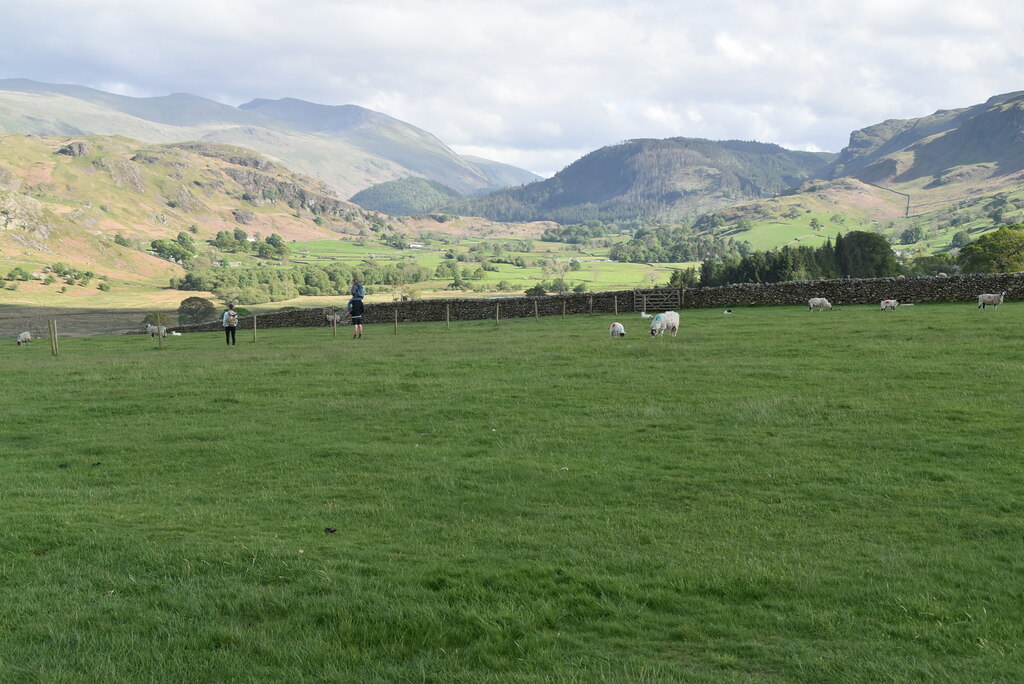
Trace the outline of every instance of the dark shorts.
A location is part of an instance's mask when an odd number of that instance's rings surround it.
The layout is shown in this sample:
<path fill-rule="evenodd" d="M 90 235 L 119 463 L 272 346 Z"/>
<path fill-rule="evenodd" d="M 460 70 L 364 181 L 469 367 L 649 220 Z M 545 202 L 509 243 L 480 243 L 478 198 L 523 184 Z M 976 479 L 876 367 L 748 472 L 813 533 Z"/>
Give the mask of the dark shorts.
<path fill-rule="evenodd" d="M 359 299 L 353 299 L 351 305 L 350 314 L 353 320 L 353 323 L 362 322 L 355 319 L 359 318 L 360 320 L 364 312 L 364 308 L 363 301 Z"/>

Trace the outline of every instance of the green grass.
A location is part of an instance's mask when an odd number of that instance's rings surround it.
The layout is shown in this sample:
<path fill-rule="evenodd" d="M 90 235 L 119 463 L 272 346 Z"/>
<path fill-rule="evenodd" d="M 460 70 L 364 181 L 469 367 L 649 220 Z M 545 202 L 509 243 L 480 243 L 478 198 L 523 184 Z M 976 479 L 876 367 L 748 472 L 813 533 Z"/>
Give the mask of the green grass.
<path fill-rule="evenodd" d="M 504 263 L 496 263 L 497 271 L 487 271 L 481 279 L 468 282 L 493 294 L 501 281 L 508 281 L 519 293 L 541 281 L 550 281 L 561 275 L 571 285 L 584 284 L 588 291 L 599 291 L 653 287 L 667 283 L 676 264 L 619 263 L 607 260 L 607 247 L 581 252 L 573 245 L 535 240 L 532 252 L 504 251 L 499 258 L 510 260 L 520 257 L 528 261 L 557 260 L 566 264 L 571 260 L 579 260 L 582 269 L 559 274 L 536 266 L 524 268 Z M 371 259 L 380 263 L 414 262 L 433 271 L 442 262 L 447 251 L 468 254 L 468 247 L 482 242 L 499 243 L 515 243 L 513 238 L 485 240 L 481 238 L 462 238 L 459 245 L 446 245 L 417 239 L 411 241 L 427 242 L 422 249 L 397 250 L 372 240 L 366 240 L 364 246 L 348 240 L 321 240 L 289 243 L 295 261 L 313 263 L 343 262 L 352 265 Z M 443 290 L 451 281 L 450 277 L 414 284 L 409 288 L 415 290 Z M 460 269 L 476 270 L 482 264 L 468 260 L 458 263 Z M 493 251 L 486 251 L 486 256 L 493 257 Z M 460 296 L 457 291 L 449 296 Z M 688 265 L 699 267 L 699 263 Z"/>
<path fill-rule="evenodd" d="M 369 327 L 362 341 L 320 329 L 243 332 L 232 349 L 215 333 L 169 338 L 161 349 L 145 335 L 65 339 L 55 359 L 44 339 L 28 347 L 0 346 L 5 408 L 0 434 L 4 522 L 0 538 L 0 681 L 680 681 L 1020 681 L 1024 676 L 1020 538 L 1024 535 L 1024 469 L 1020 460 L 1024 306 L 1010 303 L 983 313 L 968 304 L 918 306 L 884 314 L 867 305 L 810 313 L 798 307 L 684 311 L 679 337 L 650 339 L 639 316 L 621 314 L 628 338 L 608 338 L 609 316 L 424 324 Z"/>

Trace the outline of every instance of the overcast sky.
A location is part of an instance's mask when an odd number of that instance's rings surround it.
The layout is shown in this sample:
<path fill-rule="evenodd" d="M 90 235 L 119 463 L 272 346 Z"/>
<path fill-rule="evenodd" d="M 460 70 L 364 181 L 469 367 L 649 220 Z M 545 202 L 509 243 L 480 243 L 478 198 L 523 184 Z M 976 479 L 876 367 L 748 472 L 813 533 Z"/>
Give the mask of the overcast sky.
<path fill-rule="evenodd" d="M 679 136 L 771 142 L 795 149 L 840 151 L 852 131 L 890 118 L 909 118 L 979 103 L 993 95 L 1024 89 L 1024 3 L 1019 0 L 819 0 L 811 3 L 798 0 L 364 0 L 0 0 L 0 77 L 78 84 L 137 97 L 185 92 L 236 105 L 254 98 L 294 97 L 323 104 L 354 104 L 379 111 L 430 131 L 461 154 L 474 154 L 551 175 L 589 151 L 630 138 Z"/>

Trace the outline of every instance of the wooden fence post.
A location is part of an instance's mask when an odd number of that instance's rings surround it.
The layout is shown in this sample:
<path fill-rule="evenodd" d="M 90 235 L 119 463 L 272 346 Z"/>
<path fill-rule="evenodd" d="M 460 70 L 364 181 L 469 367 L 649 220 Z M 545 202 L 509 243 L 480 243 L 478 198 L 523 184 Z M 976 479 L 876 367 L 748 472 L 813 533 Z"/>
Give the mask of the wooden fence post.
<path fill-rule="evenodd" d="M 397 305 L 394 309 L 394 335 L 398 335 L 398 312 Z"/>
<path fill-rule="evenodd" d="M 539 321 L 539 316 L 537 299 L 535 298 L 533 302 L 534 313 L 535 315 L 535 319 Z"/>
<path fill-rule="evenodd" d="M 616 316 L 618 315 L 617 296 L 618 295 L 613 295 L 614 312 Z"/>
<path fill-rule="evenodd" d="M 592 294 L 589 298 L 589 315 L 593 316 L 593 296 Z"/>
<path fill-rule="evenodd" d="M 57 337 L 56 320 L 48 320 L 48 327 L 50 335 L 51 347 L 52 355 L 57 356 L 59 355 L 59 349 Z"/>
<path fill-rule="evenodd" d="M 333 337 L 336 338 L 337 334 L 337 321 L 338 317 L 337 312 L 337 307 L 332 307 L 332 319 Z"/>
<path fill-rule="evenodd" d="M 257 339 L 257 316 L 254 312 L 253 317 L 253 342 L 256 343 Z"/>
<path fill-rule="evenodd" d="M 566 301 L 567 300 L 563 299 L 562 315 L 563 319 L 566 315 Z"/>
<path fill-rule="evenodd" d="M 647 308 L 647 296 L 645 293 L 643 296 L 643 312 L 646 312 Z"/>
<path fill-rule="evenodd" d="M 446 329 L 450 329 L 450 303 L 446 303 Z"/>
<path fill-rule="evenodd" d="M 495 323 L 499 325 L 500 317 L 500 303 L 496 301 L 495 306 Z"/>

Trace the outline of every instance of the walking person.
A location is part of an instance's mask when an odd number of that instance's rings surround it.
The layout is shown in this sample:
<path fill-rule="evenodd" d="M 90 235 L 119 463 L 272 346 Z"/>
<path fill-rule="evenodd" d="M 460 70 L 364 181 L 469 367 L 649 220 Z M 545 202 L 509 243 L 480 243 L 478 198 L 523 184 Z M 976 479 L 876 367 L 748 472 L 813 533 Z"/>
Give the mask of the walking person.
<path fill-rule="evenodd" d="M 363 299 L 365 295 L 365 290 L 358 278 L 354 278 L 350 292 L 352 297 L 348 304 L 348 309 L 352 320 L 353 330 L 353 338 L 361 338 L 363 330 L 362 322 L 362 318 L 364 310 Z"/>
<path fill-rule="evenodd" d="M 234 346 L 235 342 L 238 319 L 238 315 L 234 308 L 234 304 L 229 304 L 227 310 L 223 313 L 222 322 L 225 332 L 226 340 L 226 344 L 230 346 Z"/>

